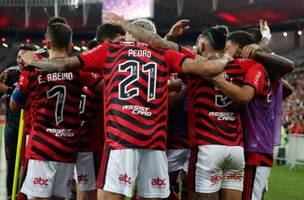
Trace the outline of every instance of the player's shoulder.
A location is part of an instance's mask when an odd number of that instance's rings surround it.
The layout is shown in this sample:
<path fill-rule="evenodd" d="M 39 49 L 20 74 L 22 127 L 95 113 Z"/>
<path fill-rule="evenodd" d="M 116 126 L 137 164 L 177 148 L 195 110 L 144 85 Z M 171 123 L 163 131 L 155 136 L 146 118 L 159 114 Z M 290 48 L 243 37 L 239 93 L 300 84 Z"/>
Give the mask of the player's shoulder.
<path fill-rule="evenodd" d="M 238 65 L 246 71 L 250 68 L 255 67 L 253 68 L 264 70 L 264 68 L 262 64 L 253 59 L 246 59 L 242 58 L 239 58 L 235 59 L 233 63 Z"/>
<path fill-rule="evenodd" d="M 242 65 L 253 65 L 257 63 L 255 60 L 251 59 L 240 58 L 236 58 L 235 60 L 234 58 L 234 63 Z"/>
<path fill-rule="evenodd" d="M 38 71 L 37 68 L 36 68 L 33 66 L 26 66 L 24 67 L 23 67 L 20 69 L 21 73 L 36 73 Z"/>

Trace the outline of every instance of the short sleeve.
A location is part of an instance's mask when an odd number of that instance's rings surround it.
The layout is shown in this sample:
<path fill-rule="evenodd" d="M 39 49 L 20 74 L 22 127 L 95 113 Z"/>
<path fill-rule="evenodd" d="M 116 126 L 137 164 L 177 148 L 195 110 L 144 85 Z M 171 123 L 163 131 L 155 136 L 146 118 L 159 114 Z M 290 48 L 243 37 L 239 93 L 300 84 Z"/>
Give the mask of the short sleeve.
<path fill-rule="evenodd" d="M 93 88 L 94 87 L 102 80 L 102 76 L 101 75 L 97 73 L 85 72 L 81 71 L 79 75 L 80 75 L 80 80 L 83 84 L 89 88 Z"/>
<path fill-rule="evenodd" d="M 184 61 L 188 56 L 184 54 L 177 52 L 179 51 L 171 50 L 166 50 L 165 49 L 164 54 L 165 61 L 167 64 L 171 69 L 174 72 L 180 73 L 182 70 L 182 65 Z"/>
<path fill-rule="evenodd" d="M 181 46 L 179 46 L 179 52 L 186 55 L 190 58 L 194 59 L 196 56 L 196 54 L 191 50 L 185 47 Z"/>
<path fill-rule="evenodd" d="M 244 84 L 252 86 L 254 88 L 257 95 L 262 94 L 263 90 L 263 88 L 267 82 L 266 81 L 266 72 L 263 66 L 262 65 L 257 63 L 258 64 L 255 64 L 248 69 L 245 75 Z"/>
<path fill-rule="evenodd" d="M 19 79 L 17 83 L 17 88 L 23 93 L 27 94 L 29 90 L 31 82 L 30 84 L 30 77 L 32 72 L 28 70 L 24 69 L 22 69 L 20 73 Z"/>
<path fill-rule="evenodd" d="M 106 56 L 108 45 L 109 44 L 108 42 L 104 42 L 104 43 L 88 51 L 84 52 L 78 56 L 78 57 L 80 61 L 84 67 L 82 70 L 84 71 L 91 72 L 102 73 L 102 69 L 104 65 L 104 63 Z"/>

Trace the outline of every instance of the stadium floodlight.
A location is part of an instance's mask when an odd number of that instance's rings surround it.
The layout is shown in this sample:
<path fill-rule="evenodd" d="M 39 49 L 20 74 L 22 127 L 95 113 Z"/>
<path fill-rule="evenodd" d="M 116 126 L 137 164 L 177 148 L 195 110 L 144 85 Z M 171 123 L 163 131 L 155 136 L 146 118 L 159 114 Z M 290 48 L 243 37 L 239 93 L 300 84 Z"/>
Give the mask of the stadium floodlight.
<path fill-rule="evenodd" d="M 78 46 L 74 45 L 73 49 L 77 51 L 81 51 L 81 48 Z"/>
<path fill-rule="evenodd" d="M 283 32 L 283 36 L 286 37 L 288 36 L 288 33 L 287 32 Z"/>
<path fill-rule="evenodd" d="M 300 36 L 302 35 L 302 31 L 300 29 L 298 32 L 299 37 Z"/>

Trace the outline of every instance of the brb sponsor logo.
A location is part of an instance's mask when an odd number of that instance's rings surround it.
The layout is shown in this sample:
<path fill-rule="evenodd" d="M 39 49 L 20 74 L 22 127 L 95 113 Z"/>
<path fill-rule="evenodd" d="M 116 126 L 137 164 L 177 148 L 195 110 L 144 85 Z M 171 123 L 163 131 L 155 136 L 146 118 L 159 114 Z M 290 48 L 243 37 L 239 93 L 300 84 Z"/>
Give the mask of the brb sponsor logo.
<path fill-rule="evenodd" d="M 166 185 L 166 180 L 158 177 L 157 178 L 153 178 L 151 182 L 152 187 L 165 187 Z"/>
<path fill-rule="evenodd" d="M 119 177 L 119 182 L 125 184 L 131 185 L 132 184 L 131 180 L 131 176 L 130 178 L 126 173 L 124 174 L 120 174 Z"/>
<path fill-rule="evenodd" d="M 226 177 L 230 180 L 234 180 L 241 181 L 243 180 L 243 175 L 241 173 L 233 172 L 235 173 L 231 173 Z"/>
<path fill-rule="evenodd" d="M 44 179 L 40 177 L 36 177 L 35 179 L 34 177 L 33 183 L 34 185 L 39 186 L 48 186 L 49 184 L 49 180 L 48 179 Z"/>
<path fill-rule="evenodd" d="M 88 182 L 88 176 L 83 174 L 80 175 L 76 178 L 78 178 L 78 182 L 80 183 L 84 183 L 84 184 Z"/>
<path fill-rule="evenodd" d="M 210 182 L 211 180 L 212 184 L 216 184 L 220 182 L 222 179 L 222 175 L 221 174 L 217 174 L 213 176 L 212 175 Z"/>

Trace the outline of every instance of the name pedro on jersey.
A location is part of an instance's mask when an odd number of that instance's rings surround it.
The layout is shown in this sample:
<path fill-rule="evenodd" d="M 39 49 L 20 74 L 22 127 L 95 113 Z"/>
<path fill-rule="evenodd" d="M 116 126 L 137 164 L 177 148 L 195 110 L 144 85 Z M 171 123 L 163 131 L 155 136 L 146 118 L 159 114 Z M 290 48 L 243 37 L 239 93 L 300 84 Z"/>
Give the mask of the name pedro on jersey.
<path fill-rule="evenodd" d="M 146 50 L 130 49 L 128 51 L 128 56 L 137 57 L 144 57 L 151 58 L 152 54 L 151 51 Z"/>
<path fill-rule="evenodd" d="M 60 81 L 73 80 L 73 73 L 71 72 L 62 73 L 58 72 L 53 72 L 55 73 L 49 73 L 46 75 L 46 79 L 42 78 L 45 76 L 43 75 L 39 75 L 38 78 L 38 83 L 40 84 L 46 82 Z"/>

